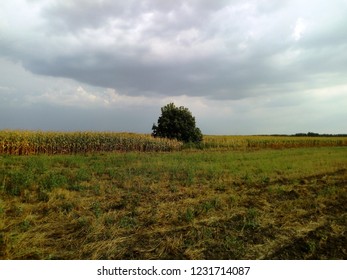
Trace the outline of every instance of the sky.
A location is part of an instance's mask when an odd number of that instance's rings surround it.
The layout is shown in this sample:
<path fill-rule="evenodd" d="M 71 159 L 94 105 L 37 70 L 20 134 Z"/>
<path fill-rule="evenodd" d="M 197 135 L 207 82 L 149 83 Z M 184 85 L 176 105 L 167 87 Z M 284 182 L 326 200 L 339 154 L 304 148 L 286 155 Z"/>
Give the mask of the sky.
<path fill-rule="evenodd" d="M 1 0 L 0 5 L 0 129 L 123 131 L 149 133 L 160 115 L 160 108 L 171 102 L 190 110 L 203 134 L 292 134 L 302 132 L 329 133 L 347 133 L 347 0 L 229 0 L 177 0 L 173 1 L 153 0 L 126 0 Z"/>

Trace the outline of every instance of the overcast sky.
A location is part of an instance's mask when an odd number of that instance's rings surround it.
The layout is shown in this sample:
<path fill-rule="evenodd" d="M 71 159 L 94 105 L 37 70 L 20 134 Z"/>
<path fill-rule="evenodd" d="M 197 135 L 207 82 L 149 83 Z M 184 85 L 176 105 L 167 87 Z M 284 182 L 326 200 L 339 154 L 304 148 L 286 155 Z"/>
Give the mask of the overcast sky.
<path fill-rule="evenodd" d="M 127 0 L 1 0 L 0 5 L 0 129 L 85 130 L 106 130 L 150 133 L 152 125 L 160 116 L 160 108 L 170 102 L 189 108 L 204 134 L 255 134 L 311 132 L 326 133 L 347 133 L 347 0 L 229 0 L 147 0 L 143 1 Z"/>

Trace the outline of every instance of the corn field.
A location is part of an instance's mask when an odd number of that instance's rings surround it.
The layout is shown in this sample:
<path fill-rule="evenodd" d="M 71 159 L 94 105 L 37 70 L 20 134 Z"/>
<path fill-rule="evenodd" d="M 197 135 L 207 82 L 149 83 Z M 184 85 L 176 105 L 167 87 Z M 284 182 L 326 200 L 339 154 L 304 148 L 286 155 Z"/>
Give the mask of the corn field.
<path fill-rule="evenodd" d="M 347 137 L 312 137 L 290 136 L 209 136 L 205 136 L 202 144 L 202 148 L 217 149 L 237 150 L 244 149 L 261 149 L 265 148 L 276 149 L 292 148 L 317 147 L 342 146 L 347 146 Z"/>
<path fill-rule="evenodd" d="M 144 152 L 173 151 L 180 150 L 184 147 L 182 142 L 161 138 L 154 138 L 147 134 L 107 132 L 55 132 L 33 131 L 9 130 L 0 130 L 0 154 L 19 155 L 50 154 L 68 154 L 122 151 L 120 152 L 135 151 Z M 278 149 L 291 148 L 310 147 L 347 146 L 347 137 L 316 137 L 282 136 L 219 136 L 205 135 L 203 141 L 198 147 L 204 149 L 231 150 L 256 149 Z"/>
<path fill-rule="evenodd" d="M 171 151 L 181 149 L 182 143 L 178 141 L 160 138 L 154 138 L 150 135 L 130 133 L 100 132 L 54 132 L 32 131 L 8 130 L 2 130 L 0 133 L 0 154 L 21 155 L 46 154 L 66 154 L 85 153 L 104 152 L 121 151 L 125 152 L 130 151 L 138 151 L 142 152 L 151 151 Z"/>

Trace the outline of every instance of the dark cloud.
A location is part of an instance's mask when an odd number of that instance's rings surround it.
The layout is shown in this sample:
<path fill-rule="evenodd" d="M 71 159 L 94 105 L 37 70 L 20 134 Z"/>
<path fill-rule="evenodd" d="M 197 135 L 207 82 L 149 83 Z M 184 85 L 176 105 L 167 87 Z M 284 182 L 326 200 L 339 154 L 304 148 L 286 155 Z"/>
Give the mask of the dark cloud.
<path fill-rule="evenodd" d="M 101 1 L 87 0 L 62 1 L 54 0 L 15 0 L 11 2 L 4 2 L 0 11 L 0 55 L 22 66 L 29 72 L 37 75 L 30 76 L 13 67 L 13 73 L 17 73 L 17 83 L 11 76 L 3 74 L 0 80 L 0 99 L 13 102 L 17 98 L 40 100 L 44 98 L 55 100 L 51 95 L 71 92 L 71 100 L 96 99 L 99 105 L 110 100 L 116 105 L 111 94 L 104 100 L 104 91 L 108 88 L 114 89 L 116 93 L 124 96 L 164 100 L 189 96 L 191 102 L 197 97 L 224 105 L 250 101 L 253 106 L 262 106 L 267 109 L 288 107 L 311 102 L 301 97 L 313 90 L 320 91 L 325 97 L 333 87 L 343 91 L 347 72 L 347 38 L 344 31 L 347 24 L 347 3 L 343 0 L 337 0 L 333 2 L 310 0 L 306 1 L 292 0 L 281 1 L 269 0 L 250 1 L 234 0 L 207 1 L 191 0 L 166 1 L 158 0 Z M 56 78 L 66 78 L 57 85 L 49 86 Z M 246 112 L 256 115 L 255 111 L 242 103 Z M 1 59 L 3 73 L 9 65 Z M 49 82 L 44 82 L 36 76 L 46 77 Z M 68 83 L 67 89 L 60 88 L 64 83 Z M 81 86 L 86 91 L 75 92 Z M 258 102 L 252 103 L 253 98 L 258 98 Z M 344 100 L 340 94 L 337 100 Z M 206 108 L 200 104 L 197 108 Z M 316 95 L 309 94 L 313 99 Z M 250 117 L 249 121 L 257 119 Z"/>
<path fill-rule="evenodd" d="M 101 2 L 89 1 L 55 1 L 41 10 L 41 16 L 46 20 L 43 29 L 51 33 L 46 33 L 48 44 L 39 47 L 45 50 L 41 53 L 31 53 L 26 49 L 19 54 L 26 68 L 35 73 L 69 78 L 99 86 L 115 88 L 127 94 L 139 95 L 144 92 L 157 94 L 172 95 L 188 94 L 193 96 L 204 95 L 226 98 L 238 98 L 246 94 L 246 89 L 258 80 L 264 83 L 261 79 L 262 73 L 269 72 L 261 57 L 257 57 L 253 54 L 238 61 L 236 57 L 243 56 L 235 46 L 239 38 L 231 39 L 234 35 L 239 37 L 242 30 L 228 31 L 223 27 L 213 26 L 213 16 L 224 8 L 228 9 L 228 5 L 242 4 L 242 1 L 215 1 L 211 2 L 195 1 L 141 1 L 141 5 L 136 1 L 105 1 Z M 224 13 L 224 19 L 230 27 L 238 24 L 241 19 L 231 7 L 231 17 Z M 110 41 L 105 47 L 96 40 L 102 40 L 98 35 Z"/>
<path fill-rule="evenodd" d="M 74 1 L 55 1 L 43 9 L 42 14 L 51 30 L 65 32 L 76 32 L 88 28 L 99 28 L 113 21 L 125 30 L 132 29 L 134 25 L 138 24 L 142 17 L 152 16 L 158 24 L 154 29 L 164 31 L 164 29 L 169 30 L 200 24 L 206 20 L 205 16 L 207 16 L 212 12 L 221 8 L 231 2 L 222 0 L 203 2 L 205 1 L 183 1 L 185 0 L 173 1 L 150 0 L 140 1 L 133 0 L 125 1 L 108 1 L 76 0 Z"/>
<path fill-rule="evenodd" d="M 41 15 L 46 21 L 46 29 L 52 32 L 47 39 L 59 36 L 62 46 L 54 50 L 54 55 L 48 59 L 40 56 L 26 57 L 25 66 L 37 74 L 72 78 L 92 85 L 115 88 L 127 94 L 136 95 L 145 93 L 150 94 L 206 96 L 217 98 L 237 99 L 254 94 L 254 88 L 266 85 L 270 88 L 277 88 L 280 83 L 303 82 L 311 75 L 334 69 L 327 69 L 330 63 L 327 59 L 333 48 L 325 50 L 317 50 L 317 40 L 322 40 L 320 47 L 324 44 L 332 45 L 335 40 L 345 42 L 342 31 L 333 26 L 335 32 L 327 38 L 309 38 L 301 43 L 289 42 L 292 30 L 297 19 L 296 14 L 283 16 L 284 7 L 289 6 L 288 2 L 265 1 L 246 3 L 242 1 L 104 1 L 55 1 L 43 9 Z M 273 55 L 286 53 L 291 50 L 299 50 L 301 55 L 283 67 L 271 63 Z M 69 40 L 68 36 L 64 37 L 60 32 L 72 33 L 73 41 Z M 331 67 L 336 67 L 336 61 L 332 60 Z M 102 42 L 103 38 L 109 42 L 105 46 Z M 312 52 L 309 47 L 315 46 Z M 282 63 L 280 56 L 278 63 Z"/>

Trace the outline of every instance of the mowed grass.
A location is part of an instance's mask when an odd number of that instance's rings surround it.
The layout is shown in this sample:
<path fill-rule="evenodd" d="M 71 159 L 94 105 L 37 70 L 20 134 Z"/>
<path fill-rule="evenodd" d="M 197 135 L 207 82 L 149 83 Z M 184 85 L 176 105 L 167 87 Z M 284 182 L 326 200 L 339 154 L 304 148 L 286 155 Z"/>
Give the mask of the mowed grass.
<path fill-rule="evenodd" d="M 0 259 L 346 259 L 347 191 L 347 147 L 312 147 L 291 149 L 223 150 L 189 150 L 154 153 L 108 153 L 65 155 L 0 156 Z"/>

